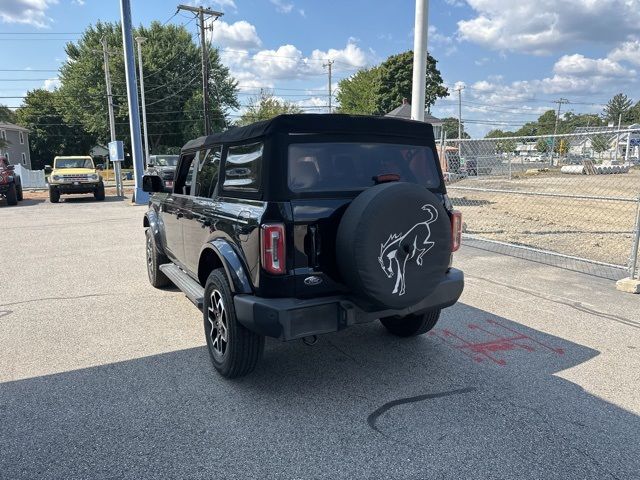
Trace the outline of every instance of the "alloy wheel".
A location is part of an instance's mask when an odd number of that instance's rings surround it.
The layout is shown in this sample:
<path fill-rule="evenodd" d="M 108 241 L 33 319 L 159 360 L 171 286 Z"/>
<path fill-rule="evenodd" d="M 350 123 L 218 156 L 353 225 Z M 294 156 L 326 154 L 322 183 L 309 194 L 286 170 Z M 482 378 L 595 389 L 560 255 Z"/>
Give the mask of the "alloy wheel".
<path fill-rule="evenodd" d="M 215 356 L 220 358 L 224 357 L 227 350 L 228 340 L 228 328 L 226 311 L 222 295 L 218 290 L 213 290 L 210 295 L 207 317 L 210 325 L 210 330 L 209 334 L 211 342 L 211 347 Z"/>

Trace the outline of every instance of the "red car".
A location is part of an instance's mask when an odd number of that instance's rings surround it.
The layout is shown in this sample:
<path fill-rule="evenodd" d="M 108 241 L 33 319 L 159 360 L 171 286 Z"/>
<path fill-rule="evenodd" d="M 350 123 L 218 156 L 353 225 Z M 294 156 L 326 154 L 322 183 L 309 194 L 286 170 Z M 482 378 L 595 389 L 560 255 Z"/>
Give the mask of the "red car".
<path fill-rule="evenodd" d="M 20 178 L 14 171 L 14 166 L 10 165 L 6 157 L 0 155 L 0 195 L 2 195 L 6 198 L 8 205 L 16 205 L 18 201 L 23 201 L 23 193 Z"/>

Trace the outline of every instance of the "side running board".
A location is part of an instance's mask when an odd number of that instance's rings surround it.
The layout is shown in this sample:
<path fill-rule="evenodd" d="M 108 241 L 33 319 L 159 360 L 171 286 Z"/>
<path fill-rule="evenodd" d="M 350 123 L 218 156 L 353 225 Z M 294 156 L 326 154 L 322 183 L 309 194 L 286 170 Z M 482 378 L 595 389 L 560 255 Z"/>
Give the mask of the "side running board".
<path fill-rule="evenodd" d="M 159 266 L 160 269 L 172 282 L 177 287 L 184 293 L 189 300 L 201 310 L 203 309 L 204 288 L 181 269 L 173 263 L 169 263 Z"/>

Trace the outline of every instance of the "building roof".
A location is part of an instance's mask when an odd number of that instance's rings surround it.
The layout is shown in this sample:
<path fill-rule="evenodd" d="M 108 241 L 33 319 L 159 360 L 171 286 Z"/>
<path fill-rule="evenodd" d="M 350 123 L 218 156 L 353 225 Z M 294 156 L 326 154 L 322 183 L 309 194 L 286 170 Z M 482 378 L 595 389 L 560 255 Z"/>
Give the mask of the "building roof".
<path fill-rule="evenodd" d="M 0 122 L 0 129 L 9 130 L 14 130 L 18 131 L 29 132 L 29 129 L 26 128 L 21 126 L 5 122 Z"/>
<path fill-rule="evenodd" d="M 400 118 L 407 119 L 411 119 L 411 104 L 406 100 L 408 99 L 403 99 L 403 103 L 398 107 L 385 115 L 385 116 L 390 117 Z M 443 125 L 443 121 L 425 112 L 425 117 L 424 121 L 434 126 L 439 126 Z"/>
<path fill-rule="evenodd" d="M 398 118 L 336 114 L 289 114 L 277 116 L 271 119 L 255 123 L 248 126 L 233 128 L 221 133 L 217 133 L 189 141 L 182 150 L 190 150 L 223 143 L 243 143 L 249 140 L 257 140 L 282 134 L 321 134 L 341 138 L 345 133 L 352 134 L 418 138 L 423 139 L 433 135 L 432 128 L 426 123 Z"/>

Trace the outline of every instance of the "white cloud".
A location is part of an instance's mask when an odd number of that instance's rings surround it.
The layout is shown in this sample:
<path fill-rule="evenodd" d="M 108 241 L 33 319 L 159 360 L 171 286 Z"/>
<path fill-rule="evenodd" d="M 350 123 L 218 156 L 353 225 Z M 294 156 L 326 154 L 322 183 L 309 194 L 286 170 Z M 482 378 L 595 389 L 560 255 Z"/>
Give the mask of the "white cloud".
<path fill-rule="evenodd" d="M 430 25 L 428 29 L 428 35 L 429 49 L 431 52 L 433 46 L 436 50 L 440 47 L 443 47 L 445 55 L 448 56 L 456 52 L 457 51 L 457 47 L 454 43 L 453 37 L 440 33 L 434 25 Z"/>
<path fill-rule="evenodd" d="M 302 17 L 306 18 L 306 13 L 304 9 L 299 9 L 298 12 Z"/>
<path fill-rule="evenodd" d="M 53 20 L 46 15 L 46 11 L 53 5 L 58 3 L 58 0 L 2 0 L 0 3 L 0 21 L 4 23 L 19 23 L 32 25 L 39 28 L 47 28 Z"/>
<path fill-rule="evenodd" d="M 72 3 L 77 5 L 80 6 L 84 6 L 86 2 L 84 1 L 86 0 L 72 0 Z"/>
<path fill-rule="evenodd" d="M 609 53 L 608 58 L 615 61 L 625 61 L 630 63 L 636 65 L 640 66 L 640 40 L 636 39 L 634 40 L 626 41 L 621 44 Z"/>
<path fill-rule="evenodd" d="M 608 58 L 602 58 L 596 59 L 588 58 L 580 54 L 575 54 L 571 55 L 564 55 L 554 64 L 554 72 L 559 75 L 593 78 L 595 76 L 618 77 L 624 77 L 635 76 L 635 71 L 628 70 L 618 63 Z"/>
<path fill-rule="evenodd" d="M 49 79 L 48 79 L 44 81 L 43 87 L 44 89 L 49 91 L 53 91 L 59 88 L 61 84 L 60 79 L 57 77 Z"/>
<path fill-rule="evenodd" d="M 505 0 L 467 0 L 468 5 L 476 11 L 476 18 L 458 21 L 458 34 L 460 39 L 473 42 L 491 49 L 506 51 L 515 51 L 540 55 L 548 54 L 573 44 L 586 43 L 601 43 L 607 45 L 626 40 L 628 36 L 637 32 L 640 21 L 640 0 L 539 0 L 532 2 Z"/>
<path fill-rule="evenodd" d="M 208 34 L 215 45 L 235 49 L 246 49 L 257 48 L 261 46 L 262 42 L 257 33 L 255 26 L 246 21 L 241 20 L 231 24 L 219 20 L 208 24 L 213 26 L 213 30 Z"/>
<path fill-rule="evenodd" d="M 461 7 L 465 5 L 465 1 L 463 0 L 445 0 L 445 3 L 451 6 L 457 7 Z"/>
<path fill-rule="evenodd" d="M 206 7 L 223 10 L 227 9 L 234 12 L 237 11 L 237 6 L 234 0 L 192 0 L 186 3 L 189 5 L 198 7 L 201 6 Z"/>
<path fill-rule="evenodd" d="M 290 2 L 287 2 L 283 0 L 270 0 L 271 3 L 275 6 L 276 6 L 276 10 L 281 13 L 287 13 L 285 14 L 291 13 L 294 7 L 294 4 Z"/>

